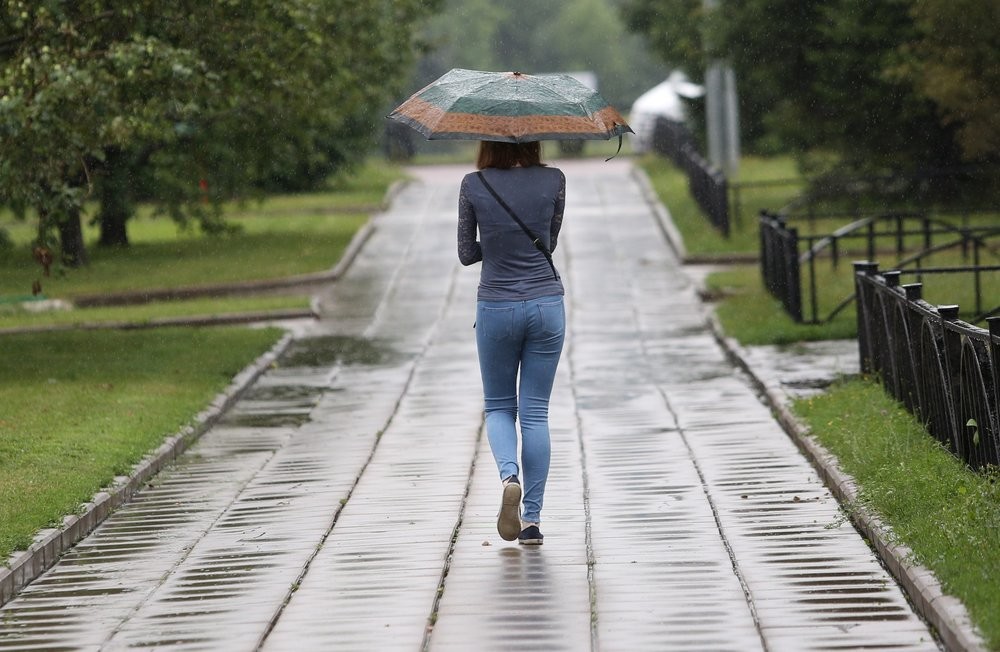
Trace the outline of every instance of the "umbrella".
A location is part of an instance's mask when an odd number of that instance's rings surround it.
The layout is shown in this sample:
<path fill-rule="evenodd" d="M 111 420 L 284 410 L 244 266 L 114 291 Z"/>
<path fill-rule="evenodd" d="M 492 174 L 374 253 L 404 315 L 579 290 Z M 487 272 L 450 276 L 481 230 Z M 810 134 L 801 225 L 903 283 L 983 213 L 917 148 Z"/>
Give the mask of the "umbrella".
<path fill-rule="evenodd" d="M 402 102 L 388 117 L 408 125 L 429 139 L 456 139 L 525 142 L 543 140 L 565 140 L 608 139 L 632 131 L 619 112 L 595 91 L 568 75 L 560 74 L 530 75 L 517 72 L 493 72 L 453 69 Z"/>

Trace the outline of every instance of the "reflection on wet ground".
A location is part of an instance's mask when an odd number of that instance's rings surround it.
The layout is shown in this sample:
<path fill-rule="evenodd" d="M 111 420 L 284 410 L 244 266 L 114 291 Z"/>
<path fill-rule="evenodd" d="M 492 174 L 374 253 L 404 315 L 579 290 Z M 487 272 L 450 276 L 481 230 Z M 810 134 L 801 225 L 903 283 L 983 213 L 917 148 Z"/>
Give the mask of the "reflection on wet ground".
<path fill-rule="evenodd" d="M 715 343 L 694 292 L 666 245 L 623 160 L 606 164 L 581 161 L 564 164 L 568 182 L 567 224 L 555 257 L 566 281 L 569 333 L 550 408 L 553 455 L 542 526 L 546 545 L 535 549 L 501 541 L 496 534 L 497 471 L 482 433 L 481 398 L 473 329 L 477 274 L 454 261 L 454 205 L 463 168 L 421 168 L 388 214 L 378 217 L 376 232 L 345 278 L 317 297 L 324 317 L 312 332 L 305 333 L 200 441 L 0 612 L 0 650 L 45 649 L 108 650 L 143 648 L 186 650 L 701 650 L 938 649 L 929 632 L 811 469 Z"/>
<path fill-rule="evenodd" d="M 392 354 L 391 345 L 384 341 L 376 341 L 363 338 L 340 335 L 324 335 L 297 339 L 293 341 L 280 358 L 279 364 L 289 367 L 323 367 L 338 364 L 379 364 L 385 362 Z"/>

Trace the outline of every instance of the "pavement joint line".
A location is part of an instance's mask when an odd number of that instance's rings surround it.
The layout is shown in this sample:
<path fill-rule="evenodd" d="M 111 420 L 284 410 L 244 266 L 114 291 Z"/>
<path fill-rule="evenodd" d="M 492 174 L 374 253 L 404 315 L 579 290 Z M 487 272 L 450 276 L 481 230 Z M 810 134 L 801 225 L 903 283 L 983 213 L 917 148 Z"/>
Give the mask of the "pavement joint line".
<path fill-rule="evenodd" d="M 146 594 L 142 599 L 137 601 L 133 606 L 107 633 L 107 637 L 101 645 L 101 649 L 111 643 L 133 616 L 141 611 L 150 601 L 157 589 L 165 585 L 179 567 L 193 554 L 198 543 L 206 539 L 216 524 L 220 522 L 227 517 L 230 508 L 239 501 L 240 496 L 256 477 L 276 456 L 284 444 L 272 450 L 270 454 L 246 480 L 234 494 L 232 498 L 216 515 L 198 538 L 192 540 L 191 543 L 169 568 L 165 569 L 158 581 Z M 293 435 L 287 435 L 285 444 Z"/>
<path fill-rule="evenodd" d="M 785 397 L 778 389 L 768 386 L 754 371 L 738 343 L 725 335 L 715 313 L 707 318 L 712 332 L 729 359 L 745 372 L 763 400 L 776 416 L 778 422 L 820 475 L 826 486 L 842 505 L 852 505 L 848 518 L 869 542 L 883 566 L 900 585 L 911 605 L 924 621 L 932 626 L 946 649 L 970 652 L 987 652 L 986 642 L 975 630 L 965 606 L 958 600 L 944 593 L 943 587 L 930 570 L 909 560 L 910 550 L 905 546 L 891 542 L 886 525 L 858 500 L 857 484 L 853 477 L 841 470 L 837 458 L 809 435 L 808 427 L 792 412 Z M 927 593 L 938 597 L 927 600 Z"/>
<path fill-rule="evenodd" d="M 354 492 L 375 456 L 383 434 L 390 426 L 396 416 L 417 372 L 420 361 L 431 347 L 435 336 L 440 328 L 457 286 L 457 268 L 453 265 L 449 286 L 433 326 L 428 332 L 419 353 L 412 360 L 406 381 L 385 423 L 379 431 L 368 455 L 345 498 L 338 507 L 330 525 L 303 566 L 299 575 L 292 584 L 282 604 L 272 616 L 253 649 L 261 650 L 283 614 L 297 587 L 305 578 L 313 562 L 334 530 L 340 515 L 349 502 Z M 408 243 L 374 311 L 371 321 L 365 331 L 366 336 L 375 330 L 401 276 L 402 264 L 413 250 L 419 231 L 415 231 Z M 466 484 L 466 490 L 449 546 L 449 551 L 445 558 L 439 588 L 443 587 L 454 542 L 461 524 L 466 500 L 471 486 L 472 471 L 475 467 L 474 457 Z M 427 649 L 430 638 L 430 629 L 426 628 L 421 649 Z M 430 615 L 436 610 L 442 591 L 438 591 Z"/>
<path fill-rule="evenodd" d="M 476 465 L 477 454 L 472 454 L 466 484 L 453 531 L 435 596 L 427 622 L 422 643 L 420 649 L 424 652 L 430 651 L 430 645 L 441 601 L 446 589 L 446 581 L 450 571 L 456 544 L 464 518 L 473 482 Z M 476 452 L 482 445 L 485 426 L 485 411 L 479 427 L 475 445 Z"/>
<path fill-rule="evenodd" d="M 657 386 L 657 392 L 677 425 L 677 431 L 687 451 L 712 514 L 721 542 L 725 549 L 735 575 L 743 592 L 762 650 L 768 651 L 768 644 L 763 632 L 755 601 L 720 518 L 717 504 L 713 497 L 701 465 L 689 440 L 686 430 L 681 424 L 681 420 L 663 386 Z M 633 177 L 637 182 L 644 198 L 651 207 L 662 232 L 668 244 L 681 261 L 685 261 L 687 257 L 682 238 L 666 208 L 657 198 L 648 177 L 638 166 L 632 166 Z M 649 349 L 645 334 L 640 328 L 638 342 L 646 361 L 652 359 L 653 354 Z M 633 300 L 631 304 L 634 317 L 639 324 L 638 302 Z M 630 282 L 630 290 L 634 295 L 636 291 L 634 282 Z"/>
<path fill-rule="evenodd" d="M 61 526 L 43 535 L 24 551 L 15 554 L 8 568 L 0 568 L 0 606 L 11 600 L 28 584 L 56 563 L 60 556 L 89 534 L 116 509 L 129 501 L 144 483 L 179 456 L 215 424 L 277 359 L 292 341 L 292 335 L 286 334 L 270 349 L 236 375 L 228 387 L 214 398 L 208 408 L 196 415 L 193 424 L 168 437 L 157 449 L 134 467 L 131 473 L 113 486 L 99 491 L 85 506 L 82 513 L 65 517 Z"/>
<path fill-rule="evenodd" d="M 285 597 L 276 612 L 272 615 L 253 649 L 260 650 L 273 630 L 295 592 L 307 574 L 311 565 L 335 527 L 344 508 L 350 500 L 361 478 L 371 462 L 377 449 L 382 434 L 389 425 L 398 410 L 402 397 L 406 392 L 414 373 L 415 365 L 410 372 L 400 397 L 397 401 L 387 421 L 377 433 L 368 456 L 356 476 L 344 499 L 338 502 L 337 507 L 334 511 L 330 524 L 303 565 L 299 574 L 290 585 Z M 340 368 L 343 364 L 339 363 L 336 368 Z M 332 378 L 336 373 L 331 373 Z"/>
<path fill-rule="evenodd" d="M 685 428 L 681 425 L 681 421 L 664 389 L 658 385 L 657 390 L 663 401 L 666 408 L 673 417 L 677 425 L 677 431 L 689 455 L 692 464 L 701 484 L 701 488 L 710 507 L 720 539 L 726 551 L 734 573 L 744 594 L 747 605 L 760 641 L 761 647 L 765 652 L 769 649 L 762 628 L 756 605 L 748 584 L 734 552 L 731 542 L 725 531 L 720 518 L 718 508 L 710 490 L 701 465 L 695 452 L 691 445 Z M 644 350 L 645 342 L 641 339 Z"/>
<path fill-rule="evenodd" d="M 590 482 L 587 470 L 587 457 L 583 434 L 583 421 L 579 408 L 578 384 L 576 381 L 577 371 L 573 361 L 574 342 L 571 330 L 564 355 L 569 368 L 570 388 L 574 406 L 574 412 L 581 467 L 584 517 L 585 545 L 587 564 L 587 578 L 589 594 L 591 637 L 591 652 L 599 651 L 596 573 L 596 559 L 593 548 L 591 506 L 590 501 Z M 568 275 L 572 269 L 573 263 L 572 247 L 566 238 L 562 248 L 564 259 L 563 264 Z M 573 307 L 571 301 L 566 301 L 567 319 L 572 320 Z"/>

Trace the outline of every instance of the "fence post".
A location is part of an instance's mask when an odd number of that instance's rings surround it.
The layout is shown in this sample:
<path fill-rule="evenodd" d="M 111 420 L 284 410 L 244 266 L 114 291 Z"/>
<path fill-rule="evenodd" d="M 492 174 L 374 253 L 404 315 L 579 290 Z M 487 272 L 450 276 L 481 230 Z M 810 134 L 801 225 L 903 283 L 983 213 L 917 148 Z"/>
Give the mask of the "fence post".
<path fill-rule="evenodd" d="M 878 263 L 863 261 L 857 261 L 853 263 L 855 276 L 856 313 L 860 362 L 860 369 L 862 373 L 869 373 L 871 369 L 871 340 L 869 312 L 871 308 L 870 301 L 870 289 L 864 278 L 878 272 Z"/>
<path fill-rule="evenodd" d="M 1000 433 L 1000 316 L 996 316 L 987 318 L 989 334 L 989 347 L 991 366 L 993 379 L 993 401 L 997 408 L 993 411 L 997 418 L 993 433 Z"/>
<path fill-rule="evenodd" d="M 921 380 L 922 372 L 920 364 L 920 353 L 921 327 L 923 316 L 915 307 L 915 302 L 922 298 L 922 284 L 905 284 L 900 287 L 905 295 L 906 301 L 903 317 L 905 327 L 906 341 L 906 384 L 904 395 L 907 400 L 907 407 L 914 414 L 919 414 L 921 410 L 923 386 Z"/>
<path fill-rule="evenodd" d="M 961 442 L 963 438 L 964 425 L 958 423 L 959 404 L 958 388 L 960 384 L 961 350 L 961 335 L 946 325 L 959 319 L 959 305 L 939 305 L 937 311 L 941 320 L 941 330 L 945 362 L 945 381 L 947 385 L 946 395 L 952 407 L 950 429 L 952 441 Z M 968 457 L 964 460 L 968 463 Z"/>
<path fill-rule="evenodd" d="M 798 252 L 798 234 L 796 228 L 790 226 L 787 230 L 787 239 L 783 239 L 784 249 L 782 253 L 785 263 L 786 306 L 796 323 L 803 323 L 802 300 L 799 259 Z"/>

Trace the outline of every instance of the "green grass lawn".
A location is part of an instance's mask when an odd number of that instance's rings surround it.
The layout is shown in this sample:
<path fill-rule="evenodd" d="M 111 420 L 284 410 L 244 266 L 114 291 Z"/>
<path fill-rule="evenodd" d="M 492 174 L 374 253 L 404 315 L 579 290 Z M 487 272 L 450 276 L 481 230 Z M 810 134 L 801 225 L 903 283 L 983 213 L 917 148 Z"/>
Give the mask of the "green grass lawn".
<path fill-rule="evenodd" d="M 278 329 L 209 328 L 131 332 L 103 331 L 0 336 L 0 405 L 4 406 L 0 421 L 0 560 L 6 560 L 13 549 L 25 549 L 38 529 L 58 523 L 117 475 L 126 474 L 136 462 L 187 423 L 252 360 L 273 345 L 282 334 Z"/>
<path fill-rule="evenodd" d="M 1000 474 L 975 474 L 929 436 L 923 426 L 884 392 L 880 385 L 870 379 L 856 379 L 839 384 L 823 395 L 795 402 L 794 410 L 803 417 L 816 439 L 836 455 L 843 470 L 859 481 L 861 502 L 888 524 L 896 540 L 912 549 L 916 561 L 933 571 L 946 592 L 962 600 L 993 650 L 1000 650 L 1000 532 Z"/>
<path fill-rule="evenodd" d="M 50 278 L 42 277 L 41 268 L 32 260 L 28 246 L 34 234 L 30 222 L 17 221 L 10 213 L 0 213 L 0 229 L 6 230 L 15 246 L 0 252 L 0 299 L 29 295 L 33 280 L 40 279 L 45 297 L 68 298 L 87 294 L 268 279 L 327 270 L 337 262 L 356 231 L 382 203 L 388 186 L 403 176 L 399 167 L 370 164 L 350 177 L 331 182 L 330 187 L 322 192 L 274 196 L 252 202 L 234 202 L 224 206 L 224 215 L 240 229 L 236 234 L 208 236 L 193 227 L 184 230 L 167 217 L 153 217 L 151 207 L 143 206 L 129 223 L 130 248 L 96 248 L 97 227 L 88 225 L 84 229 L 92 261 L 85 269 L 56 270 Z"/>
<path fill-rule="evenodd" d="M 840 313 L 832 322 L 818 325 L 798 324 L 785 312 L 780 302 L 765 290 L 758 266 L 746 265 L 712 273 L 706 278 L 706 289 L 717 301 L 716 312 L 723 330 L 744 345 L 791 344 L 796 342 L 851 338 L 856 335 L 855 313 L 852 305 Z M 839 293 L 831 289 L 830 295 L 840 297 Z"/>
<path fill-rule="evenodd" d="M 750 187 L 740 190 L 741 212 L 739 216 L 733 216 L 730 237 L 726 238 L 709 224 L 702 210 L 689 193 L 687 176 L 666 159 L 648 154 L 635 161 L 644 170 L 662 202 L 668 209 L 683 238 L 685 247 L 690 256 L 724 256 L 728 254 L 756 255 L 759 247 L 757 216 L 760 208 L 779 209 L 798 193 L 798 185 Z M 747 157 L 741 163 L 740 182 L 753 183 L 775 179 L 796 178 L 793 159 L 786 157 L 771 159 Z"/>

